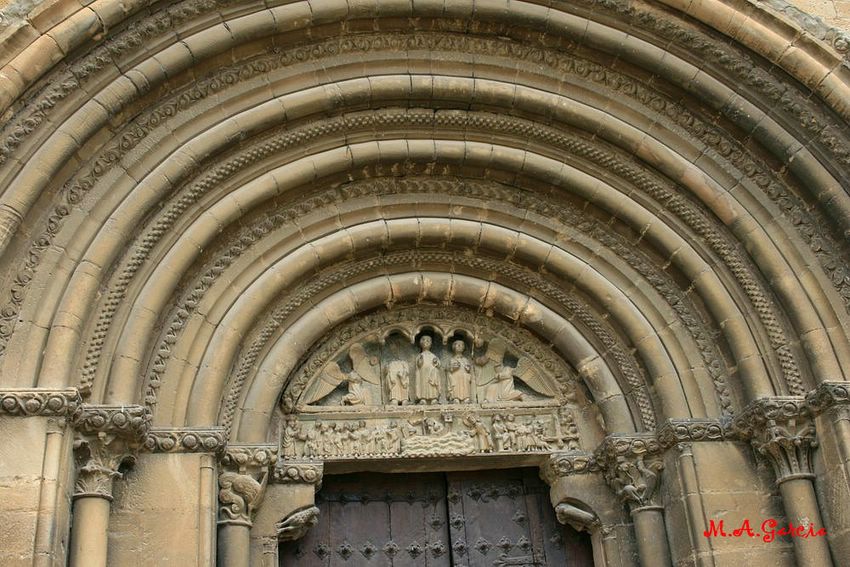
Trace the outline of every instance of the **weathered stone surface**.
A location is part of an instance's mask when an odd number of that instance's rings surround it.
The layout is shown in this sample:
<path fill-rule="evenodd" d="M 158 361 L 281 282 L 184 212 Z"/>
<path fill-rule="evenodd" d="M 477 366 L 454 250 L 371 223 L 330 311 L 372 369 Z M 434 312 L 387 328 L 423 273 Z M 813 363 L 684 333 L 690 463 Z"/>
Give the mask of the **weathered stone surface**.
<path fill-rule="evenodd" d="M 643 565 L 837 565 L 849 553 L 850 345 L 850 36 L 778 0 L 752 3 L 733 0 L 582 0 L 574 2 L 296 0 L 280 4 L 235 0 L 13 1 L 0 8 L 0 537 L 0 564 L 276 566 L 278 541 L 298 541 L 324 520 L 316 515 L 316 492 L 331 475 L 372 471 L 404 473 L 536 467 L 549 486 L 554 518 L 581 531 L 605 567 Z M 825 524 L 827 537 L 766 542 L 703 536 L 706 521 L 760 522 L 768 517 Z M 795 6 L 842 24 L 845 0 L 798 1 Z"/>

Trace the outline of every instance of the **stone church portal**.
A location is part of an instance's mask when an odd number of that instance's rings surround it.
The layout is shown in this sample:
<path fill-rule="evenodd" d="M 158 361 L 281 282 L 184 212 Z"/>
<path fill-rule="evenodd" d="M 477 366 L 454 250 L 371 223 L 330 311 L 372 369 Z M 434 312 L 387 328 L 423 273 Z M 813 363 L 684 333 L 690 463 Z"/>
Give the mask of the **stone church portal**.
<path fill-rule="evenodd" d="M 356 566 L 841 567 L 850 547 L 850 34 L 777 0 L 14 0 L 0 6 L 0 565 L 14 567 L 207 567 Z M 845 0 L 806 3 L 847 25 Z"/>

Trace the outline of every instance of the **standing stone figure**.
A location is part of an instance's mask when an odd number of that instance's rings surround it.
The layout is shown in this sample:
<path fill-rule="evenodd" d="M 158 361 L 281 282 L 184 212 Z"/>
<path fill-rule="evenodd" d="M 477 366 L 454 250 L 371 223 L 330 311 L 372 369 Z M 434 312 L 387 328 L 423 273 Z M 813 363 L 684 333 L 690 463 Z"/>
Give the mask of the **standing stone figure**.
<path fill-rule="evenodd" d="M 440 381 L 441 364 L 439 358 L 431 352 L 432 340 L 430 336 L 424 336 L 420 338 L 419 344 L 421 351 L 416 360 L 415 387 L 415 391 L 416 401 L 420 404 L 432 404 L 436 403 L 440 395 Z"/>
<path fill-rule="evenodd" d="M 457 340 L 452 343 L 452 350 L 454 354 L 449 364 L 448 383 L 448 398 L 453 403 L 469 403 L 471 399 L 472 375 L 472 364 L 469 358 L 464 356 L 465 344 L 462 340 Z"/>
<path fill-rule="evenodd" d="M 409 402 L 410 372 L 408 362 L 399 360 L 393 360 L 388 365 L 386 372 L 386 379 L 388 387 L 389 401 L 389 405 L 405 405 Z"/>

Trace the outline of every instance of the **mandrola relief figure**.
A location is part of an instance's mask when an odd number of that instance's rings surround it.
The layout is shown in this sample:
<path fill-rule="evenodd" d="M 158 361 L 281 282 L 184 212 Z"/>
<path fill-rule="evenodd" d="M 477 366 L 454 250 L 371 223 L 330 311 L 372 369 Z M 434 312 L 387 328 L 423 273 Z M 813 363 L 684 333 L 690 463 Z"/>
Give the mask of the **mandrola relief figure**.
<path fill-rule="evenodd" d="M 416 360 L 415 383 L 415 395 L 417 403 L 422 404 L 436 404 L 440 396 L 441 386 L 441 363 L 438 357 L 431 351 L 432 345 L 432 338 L 426 335 L 421 337 L 419 343 L 421 351 Z"/>

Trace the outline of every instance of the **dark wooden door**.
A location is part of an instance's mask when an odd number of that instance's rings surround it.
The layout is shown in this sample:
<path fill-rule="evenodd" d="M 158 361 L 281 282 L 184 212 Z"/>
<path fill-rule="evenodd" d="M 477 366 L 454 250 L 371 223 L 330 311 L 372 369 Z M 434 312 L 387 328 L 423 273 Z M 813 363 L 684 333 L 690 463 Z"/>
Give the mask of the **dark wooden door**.
<path fill-rule="evenodd" d="M 388 475 L 364 474 L 326 477 L 324 487 L 316 498 L 321 512 L 320 521 L 302 540 L 281 546 L 281 567 L 454 567 L 535 567 L 542 566 L 593 567 L 592 555 L 587 537 L 557 523 L 548 496 L 548 488 L 538 477 L 534 469 L 438 474 Z"/>

